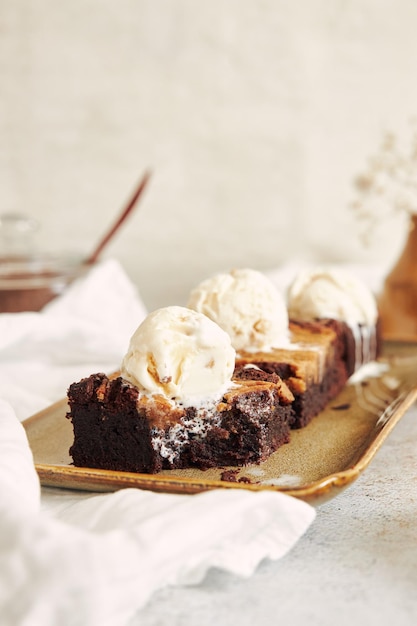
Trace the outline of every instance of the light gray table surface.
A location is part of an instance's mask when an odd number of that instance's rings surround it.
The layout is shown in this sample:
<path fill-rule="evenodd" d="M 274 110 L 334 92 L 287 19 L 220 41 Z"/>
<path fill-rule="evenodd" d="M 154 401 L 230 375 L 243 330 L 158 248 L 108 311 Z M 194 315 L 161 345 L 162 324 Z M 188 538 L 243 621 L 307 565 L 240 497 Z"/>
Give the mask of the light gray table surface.
<path fill-rule="evenodd" d="M 358 480 L 332 500 L 317 507 L 317 517 L 305 535 L 285 557 L 275 562 L 264 561 L 249 579 L 240 579 L 213 569 L 203 582 L 195 587 L 167 588 L 155 594 L 131 622 L 131 626 L 247 626 L 267 624 L 281 624 L 318 626 L 345 625 L 411 626 L 417 624 L 417 407 L 413 406 L 398 423 L 368 467 Z"/>

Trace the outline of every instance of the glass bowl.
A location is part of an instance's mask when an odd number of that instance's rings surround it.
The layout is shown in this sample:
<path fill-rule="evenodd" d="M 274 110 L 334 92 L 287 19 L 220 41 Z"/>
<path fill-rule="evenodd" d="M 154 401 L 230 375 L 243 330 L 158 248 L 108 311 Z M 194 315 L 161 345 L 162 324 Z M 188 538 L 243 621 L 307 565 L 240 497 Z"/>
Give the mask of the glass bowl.
<path fill-rule="evenodd" d="M 49 302 L 59 295 L 77 278 L 85 273 L 89 267 L 79 259 L 62 257 L 38 256 L 25 257 L 21 256 L 0 257 L 0 313 L 10 313 L 28 311 L 39 311 Z"/>

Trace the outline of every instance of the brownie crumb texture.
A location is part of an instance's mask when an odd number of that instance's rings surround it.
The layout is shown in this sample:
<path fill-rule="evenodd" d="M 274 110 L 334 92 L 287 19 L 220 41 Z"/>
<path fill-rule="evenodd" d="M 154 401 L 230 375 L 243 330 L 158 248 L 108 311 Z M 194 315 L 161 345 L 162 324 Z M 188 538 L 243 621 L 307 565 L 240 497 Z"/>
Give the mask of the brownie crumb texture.
<path fill-rule="evenodd" d="M 282 445 L 289 441 L 293 412 L 291 404 L 281 404 L 282 396 L 281 387 L 269 382 L 242 384 L 226 394 L 220 402 L 204 408 L 184 407 L 173 409 L 171 404 L 160 396 L 158 407 L 152 399 L 141 397 L 138 389 L 120 377 L 111 380 L 103 374 L 96 374 L 70 386 L 68 396 L 70 411 L 66 414 L 73 424 L 74 442 L 69 451 L 76 466 L 92 467 L 122 471 L 145 473 L 155 473 L 163 469 L 183 469 L 189 467 L 204 469 L 215 467 L 240 466 L 261 462 Z M 170 420 L 157 422 L 154 415 L 165 412 L 172 416 Z"/>

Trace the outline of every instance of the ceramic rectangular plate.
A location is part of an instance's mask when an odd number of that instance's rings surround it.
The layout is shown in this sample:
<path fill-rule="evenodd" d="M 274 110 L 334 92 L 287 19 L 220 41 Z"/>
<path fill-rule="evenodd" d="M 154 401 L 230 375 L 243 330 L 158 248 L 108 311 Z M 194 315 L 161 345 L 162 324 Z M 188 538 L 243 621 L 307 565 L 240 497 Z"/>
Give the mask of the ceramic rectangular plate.
<path fill-rule="evenodd" d="M 128 487 L 133 487 L 162 492 L 190 494 L 217 488 L 281 491 L 315 504 L 333 497 L 357 478 L 368 465 L 388 435 L 417 397 L 417 354 L 405 354 L 398 356 L 389 354 L 379 361 L 377 368 L 363 368 L 360 381 L 349 383 L 336 399 L 304 429 L 292 431 L 290 443 L 281 447 L 265 462 L 240 469 L 232 468 L 211 469 L 206 471 L 194 470 L 172 470 L 153 475 L 74 467 L 68 452 L 73 438 L 71 422 L 66 418 L 67 404 L 64 399 L 23 422 L 34 456 L 35 465 L 42 484 L 47 486 L 96 491 L 110 491 Z"/>

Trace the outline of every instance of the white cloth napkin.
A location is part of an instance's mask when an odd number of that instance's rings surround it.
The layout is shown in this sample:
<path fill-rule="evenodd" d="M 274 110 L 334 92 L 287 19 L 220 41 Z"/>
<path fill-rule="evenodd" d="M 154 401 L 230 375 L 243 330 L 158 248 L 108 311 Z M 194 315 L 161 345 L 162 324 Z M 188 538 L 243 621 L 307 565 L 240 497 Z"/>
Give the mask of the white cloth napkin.
<path fill-rule="evenodd" d="M 199 583 L 210 567 L 218 567 L 241 576 L 250 576 L 264 558 L 278 559 L 291 549 L 313 521 L 316 512 L 310 505 L 280 493 L 237 490 L 218 490 L 193 496 L 161 494 L 131 489 L 103 495 L 40 488 L 24 429 L 18 422 L 63 396 L 71 382 L 96 371 L 110 372 L 118 368 L 131 335 L 146 313 L 139 296 L 118 263 L 106 260 L 40 313 L 0 314 L 0 623 L 12 626 L 19 624 L 113 626 L 123 625 L 146 602 L 154 591 L 166 585 Z"/>
<path fill-rule="evenodd" d="M 11 402 L 21 420 L 25 418 L 65 395 L 66 385 L 81 377 L 97 371 L 112 371 L 120 366 L 121 356 L 126 351 L 130 337 L 147 313 L 137 291 L 131 283 L 121 267 L 115 260 L 108 260 L 94 267 L 84 278 L 77 281 L 59 298 L 55 299 L 39 313 L 0 314 L 0 397 Z"/>

